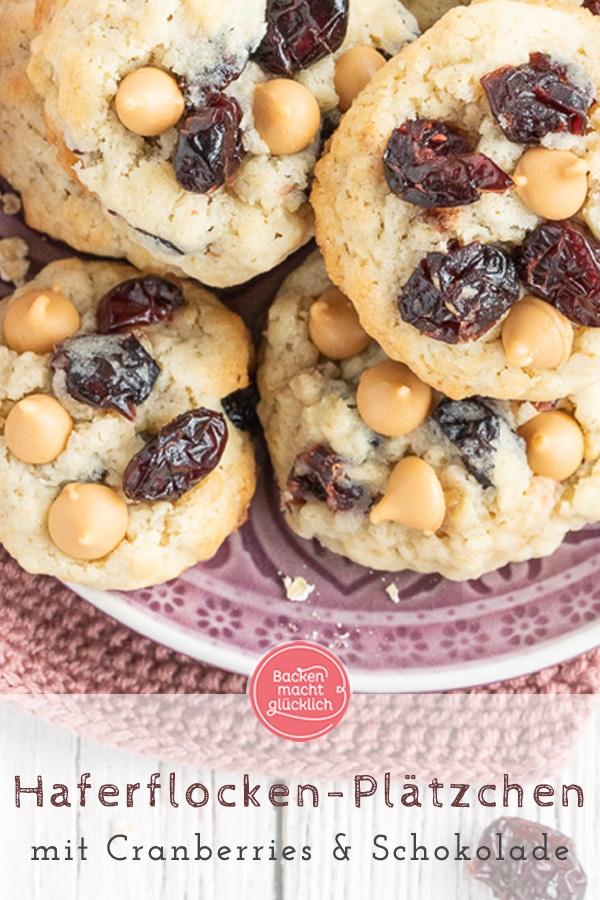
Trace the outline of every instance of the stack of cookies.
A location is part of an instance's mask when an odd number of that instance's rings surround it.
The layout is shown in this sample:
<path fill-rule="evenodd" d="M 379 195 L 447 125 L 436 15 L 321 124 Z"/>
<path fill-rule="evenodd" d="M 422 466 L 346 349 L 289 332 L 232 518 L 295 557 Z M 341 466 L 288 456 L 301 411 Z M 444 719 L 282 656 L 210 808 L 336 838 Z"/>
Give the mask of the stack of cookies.
<path fill-rule="evenodd" d="M 3 301 L 0 311 L 1 339 L 0 540 L 25 568 L 101 589 L 130 589 L 162 582 L 211 555 L 246 518 L 256 482 L 254 451 L 247 428 L 253 349 L 245 323 L 198 283 L 225 289 L 267 272 L 313 238 L 314 220 L 308 197 L 315 161 L 351 97 L 376 69 L 419 33 L 415 19 L 398 0 L 308 2 L 173 0 L 100 0 L 12 0 L 5 4 L 0 45 L 0 172 L 21 195 L 26 224 L 87 254 L 128 260 L 130 264 L 69 259 L 49 266 Z"/>
<path fill-rule="evenodd" d="M 287 282 L 271 312 L 261 373 L 261 410 L 289 524 L 298 532 L 366 566 L 393 571 L 408 568 L 461 580 L 479 575 L 509 562 L 550 554 L 568 532 L 600 518 L 600 111 L 600 22 L 587 9 L 489 0 L 452 10 L 377 73 L 346 114 L 317 167 L 312 197 L 323 260 L 315 256 Z"/>
<path fill-rule="evenodd" d="M 365 566 L 393 571 L 408 568 L 467 580 L 504 564 L 552 553 L 568 531 L 600 519 L 600 111 L 600 20 L 577 4 L 486 0 L 467 7 L 442 0 L 412 4 L 422 26 L 454 6 L 419 38 L 416 18 L 399 0 L 220 0 L 159 0 L 10 0 L 0 38 L 0 172 L 21 195 L 28 224 L 90 255 L 127 259 L 129 264 L 68 260 L 50 267 L 2 304 L 1 540 L 25 567 L 98 587 L 128 589 L 166 580 L 211 554 L 245 518 L 255 484 L 254 457 L 243 414 L 254 354 L 245 324 L 198 284 L 227 289 L 269 272 L 316 235 L 320 248 L 289 277 L 271 309 L 258 369 L 261 417 L 290 528 Z"/>

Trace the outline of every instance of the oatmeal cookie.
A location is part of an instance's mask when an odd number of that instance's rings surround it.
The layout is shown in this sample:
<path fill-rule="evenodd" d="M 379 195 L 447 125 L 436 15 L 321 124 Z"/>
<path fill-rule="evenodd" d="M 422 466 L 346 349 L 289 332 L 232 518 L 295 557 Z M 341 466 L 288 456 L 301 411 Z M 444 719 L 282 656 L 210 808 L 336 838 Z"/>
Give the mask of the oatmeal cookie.
<path fill-rule="evenodd" d="M 62 149 L 62 157 L 77 179 L 126 225 L 128 236 L 162 263 L 214 286 L 231 286 L 272 268 L 313 236 L 313 219 L 307 196 L 313 167 L 323 139 L 338 121 L 340 98 L 348 102 L 348 77 L 338 78 L 337 63 L 348 50 L 359 47 L 378 58 L 365 65 L 368 71 L 418 33 L 415 20 L 397 0 L 328 0 L 312 9 L 308 0 L 297 0 L 292 6 L 279 0 L 223 0 L 219 3 L 129 0 L 89 4 L 84 0 L 38 5 L 42 29 L 33 43 L 29 74 L 42 99 L 49 133 Z"/>
<path fill-rule="evenodd" d="M 33 19 L 35 0 L 12 0 L 3 6 L 0 36 L 0 172 L 21 195 L 26 222 L 33 228 L 67 243 L 78 251 L 116 257 L 128 257 L 133 264 L 141 267 L 152 266 L 152 255 L 129 238 L 127 226 L 104 209 L 96 198 L 62 167 L 58 146 L 47 139 L 42 103 L 27 77 L 31 41 L 35 32 Z"/>
<path fill-rule="evenodd" d="M 453 10 L 380 70 L 344 118 L 317 170 L 312 197 L 317 217 L 317 234 L 331 278 L 354 301 L 363 325 L 391 357 L 407 362 L 422 379 L 455 399 L 478 393 L 499 398 L 549 400 L 577 391 L 595 380 L 600 350 L 600 111 L 595 101 L 600 92 L 600 20 L 583 9 L 493 0 Z M 543 333 L 545 350 L 532 346 Z"/>
<path fill-rule="evenodd" d="M 600 517 L 600 388 L 596 386 L 548 405 L 477 397 L 454 401 L 428 388 L 403 365 L 389 359 L 375 342 L 361 335 L 347 302 L 328 279 L 321 258 L 315 254 L 286 281 L 271 311 L 259 369 L 260 411 L 288 525 L 304 539 L 316 538 L 322 545 L 367 567 L 391 571 L 407 569 L 439 573 L 453 580 L 472 579 L 507 563 L 552 554 L 568 532 Z"/>
<path fill-rule="evenodd" d="M 247 386 L 252 346 L 242 320 L 197 285 L 141 272 L 125 264 L 68 259 L 50 264 L 37 277 L 0 303 L 0 507 L 0 540 L 25 569 L 101 589 L 131 589 L 172 579 L 197 561 L 211 557 L 228 535 L 244 521 L 255 484 L 254 451 L 249 437 L 226 416 L 231 395 Z"/>

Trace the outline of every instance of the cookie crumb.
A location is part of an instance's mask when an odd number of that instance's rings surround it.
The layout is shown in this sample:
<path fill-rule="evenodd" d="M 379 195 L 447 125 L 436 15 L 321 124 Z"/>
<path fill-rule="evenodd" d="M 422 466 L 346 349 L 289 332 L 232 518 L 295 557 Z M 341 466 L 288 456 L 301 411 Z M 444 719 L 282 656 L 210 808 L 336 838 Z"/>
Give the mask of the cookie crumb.
<path fill-rule="evenodd" d="M 283 583 L 288 601 L 301 602 L 306 600 L 315 589 L 315 585 L 309 583 L 301 576 L 294 577 L 288 576 L 283 576 Z"/>
<path fill-rule="evenodd" d="M 385 587 L 385 591 L 391 600 L 396 604 L 400 603 L 401 597 L 398 588 L 395 583 L 391 583 Z"/>
<path fill-rule="evenodd" d="M 25 282 L 29 267 L 28 252 L 28 247 L 25 241 L 17 237 L 8 237 L 0 240 L 0 278 L 4 281 L 11 282 L 17 286 L 22 286 Z"/>
<path fill-rule="evenodd" d="M 2 212 L 7 215 L 17 215 L 21 210 L 22 206 L 20 198 L 17 194 L 10 192 L 8 193 L 0 194 L 0 200 L 2 208 Z"/>

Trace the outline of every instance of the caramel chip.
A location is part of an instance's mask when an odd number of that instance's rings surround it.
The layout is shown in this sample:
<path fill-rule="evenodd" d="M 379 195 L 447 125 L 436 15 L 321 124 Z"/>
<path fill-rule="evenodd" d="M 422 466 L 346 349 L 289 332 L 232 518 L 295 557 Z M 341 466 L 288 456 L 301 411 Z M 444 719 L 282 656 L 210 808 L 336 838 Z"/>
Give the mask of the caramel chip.
<path fill-rule="evenodd" d="M 570 151 L 550 149 L 543 147 L 535 147 L 526 151 L 518 162 L 513 176 L 516 192 L 525 204 L 538 215 L 551 220 L 558 220 L 572 216 L 580 209 L 585 200 L 588 186 L 587 181 L 588 166 L 585 161 Z"/>
<path fill-rule="evenodd" d="M 320 126 L 320 110 L 316 98 L 304 85 L 291 79 L 275 79 L 261 83 L 255 87 L 253 109 L 256 129 L 274 155 L 287 155 L 299 152 L 314 141 Z"/>
<path fill-rule="evenodd" d="M 333 360 L 348 359 L 362 352 L 370 344 L 370 339 L 360 324 L 356 311 L 348 298 L 335 287 L 330 287 L 311 305 L 309 317 L 309 334 L 312 341 L 322 354 Z"/>
<path fill-rule="evenodd" d="M 59 549 L 73 558 L 90 561 L 102 558 L 116 548 L 126 535 L 129 521 L 129 516 L 126 504 L 116 492 L 106 485 L 94 483 L 71 483 L 66 485 L 50 507 L 48 518 L 48 530 L 53 541 Z"/>
<path fill-rule="evenodd" d="M 364 371 L 358 386 L 356 400 L 359 413 L 368 426 L 379 433 L 388 436 L 396 436 L 406 434 L 418 427 L 424 420 L 430 411 L 432 396 L 431 388 L 423 382 L 402 363 L 389 360 L 385 360 Z"/>
<path fill-rule="evenodd" d="M 184 112 L 185 103 L 183 95 L 174 77 L 167 72 L 152 66 L 145 66 L 132 71 L 121 81 L 115 97 L 115 108 L 120 121 L 128 130 L 146 137 L 161 135 L 175 125 Z"/>
<path fill-rule="evenodd" d="M 445 516 L 446 508 L 444 493 L 437 474 L 431 465 L 419 457 L 407 456 L 400 460 L 392 470 L 384 496 L 371 511 L 370 520 L 374 525 L 386 521 L 393 521 L 408 527 L 427 533 L 435 533 L 441 526 Z"/>
<path fill-rule="evenodd" d="M 19 295 L 10 303 L 4 320 L 4 338 L 9 348 L 19 353 L 30 351 L 40 354 L 50 352 L 55 344 L 72 335 L 80 328 L 80 316 L 73 303 L 56 288 L 46 290 L 32 290 Z"/>
<path fill-rule="evenodd" d="M 584 453 L 584 438 L 580 427 L 573 417 L 559 409 L 547 412 L 543 412 L 535 416 L 518 429 L 518 433 L 526 442 L 527 456 L 530 467 L 536 475 L 544 476 L 559 481 L 566 480 L 576 471 L 582 461 Z"/>
<path fill-rule="evenodd" d="M 520 367 L 554 368 L 566 362 L 571 353 L 574 335 L 573 326 L 557 309 L 534 295 L 526 295 L 511 308 L 502 326 L 502 340 L 508 364 Z"/>
<path fill-rule="evenodd" d="M 5 425 L 5 439 L 9 450 L 19 459 L 24 462 L 37 465 L 50 462 L 57 458 L 64 450 L 73 427 L 73 421 L 70 415 L 58 400 L 53 397 L 42 394 L 32 394 L 18 401 L 8 414 Z"/>

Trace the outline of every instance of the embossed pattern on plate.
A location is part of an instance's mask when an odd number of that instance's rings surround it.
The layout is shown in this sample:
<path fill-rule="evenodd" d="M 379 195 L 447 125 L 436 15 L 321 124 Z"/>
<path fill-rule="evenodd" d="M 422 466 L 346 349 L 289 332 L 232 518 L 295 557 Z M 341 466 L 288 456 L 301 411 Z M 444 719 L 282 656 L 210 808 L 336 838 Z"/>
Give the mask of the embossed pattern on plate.
<path fill-rule="evenodd" d="M 217 665 L 249 673 L 260 656 L 274 644 L 292 639 L 314 640 L 334 650 L 350 670 L 354 689 L 382 691 L 441 690 L 512 677 L 565 659 L 600 644 L 600 524 L 570 535 L 552 557 L 507 566 L 478 580 L 456 584 L 437 576 L 411 573 L 387 574 L 364 569 L 290 533 L 284 522 L 264 445 L 258 436 L 261 477 L 248 522 L 227 541 L 211 561 L 198 565 L 170 583 L 125 594 L 110 594 L 73 587 L 93 603 L 156 640 Z M 244 316 L 257 338 L 267 306 L 294 260 L 239 291 L 218 292 L 225 302 Z M 0 214 L 0 236 L 19 235 L 28 241 L 34 271 L 52 259 L 70 255 L 70 250 L 31 231 L 17 218 Z M 288 601 L 282 581 L 284 576 L 302 576 L 315 589 L 304 602 Z M 385 589 L 393 583 L 400 599 L 395 603 Z M 11 289 L 0 282 L 0 296 Z"/>
<path fill-rule="evenodd" d="M 596 552 L 600 538 L 600 525 L 570 534 L 556 553 L 544 559 L 510 565 L 476 580 L 458 584 L 435 575 L 381 573 L 365 569 L 300 538 L 288 530 L 278 508 L 277 496 L 266 458 L 261 454 L 262 475 L 249 520 L 237 534 L 232 536 L 209 563 L 200 564 L 168 584 L 122 596 L 124 602 L 141 606 L 151 614 L 195 636 L 199 644 L 237 650 L 241 657 L 258 657 L 275 644 L 292 639 L 313 640 L 335 650 L 354 676 L 385 674 L 386 690 L 410 690 L 411 672 L 440 671 L 438 689 L 462 686 L 478 678 L 464 668 L 497 662 L 513 676 L 526 671 L 529 652 L 547 646 L 549 664 L 562 658 L 550 649 L 567 634 L 586 633 L 588 626 L 597 626 L 600 640 L 600 559 Z M 286 598 L 282 580 L 284 576 L 301 576 L 316 588 L 305 601 L 295 603 Z M 395 603 L 385 590 L 393 583 L 400 599 Z"/>

